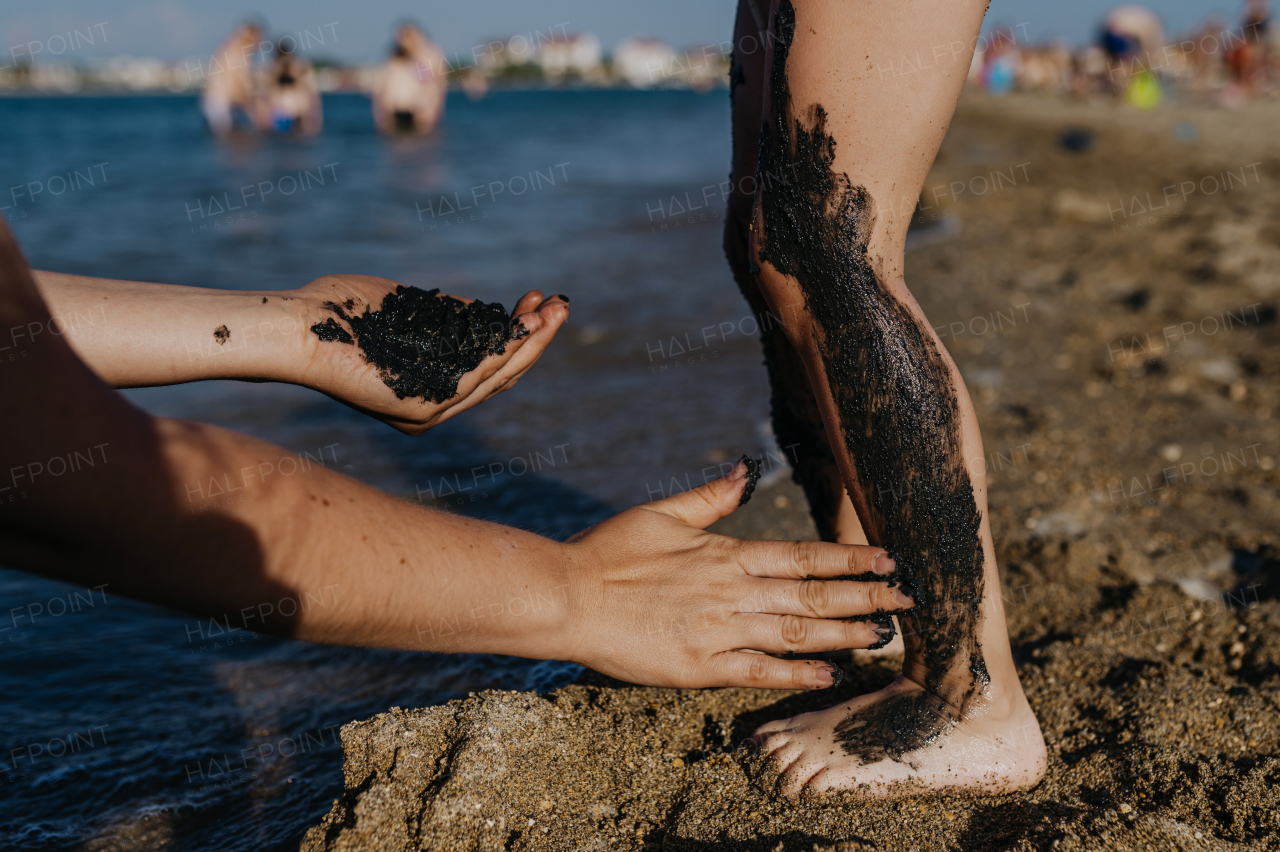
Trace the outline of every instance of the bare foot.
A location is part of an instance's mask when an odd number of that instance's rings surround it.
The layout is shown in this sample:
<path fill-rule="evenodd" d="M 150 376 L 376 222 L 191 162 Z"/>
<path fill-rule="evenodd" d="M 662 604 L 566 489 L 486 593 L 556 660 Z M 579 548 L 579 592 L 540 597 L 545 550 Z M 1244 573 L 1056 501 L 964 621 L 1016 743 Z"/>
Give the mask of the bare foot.
<path fill-rule="evenodd" d="M 770 758 L 778 790 L 788 796 L 820 796 L 832 790 L 851 790 L 866 798 L 890 798 L 926 792 L 960 789 L 987 794 L 1001 794 L 1034 787 L 1045 774 L 1046 752 L 1039 726 L 1020 688 L 1005 700 L 970 699 L 962 719 L 953 707 L 902 676 L 896 682 L 877 692 L 861 696 L 830 708 L 768 723 L 757 730 L 753 739 Z"/>

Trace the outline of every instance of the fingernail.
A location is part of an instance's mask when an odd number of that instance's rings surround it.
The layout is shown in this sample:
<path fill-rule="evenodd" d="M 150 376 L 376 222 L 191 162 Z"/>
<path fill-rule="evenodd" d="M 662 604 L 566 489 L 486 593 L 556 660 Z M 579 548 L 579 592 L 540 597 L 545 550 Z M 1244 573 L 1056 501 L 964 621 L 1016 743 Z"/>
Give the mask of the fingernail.
<path fill-rule="evenodd" d="M 909 608 L 914 606 L 914 600 L 898 589 L 893 589 L 893 596 L 895 601 L 900 607 Z"/>
<path fill-rule="evenodd" d="M 837 678 L 841 673 L 834 667 L 829 665 L 825 665 L 820 667 L 815 667 L 814 672 L 814 678 L 816 682 L 815 688 L 829 688 L 838 682 Z"/>
<path fill-rule="evenodd" d="M 761 475 L 761 462 L 744 454 L 739 461 L 739 466 L 743 466 L 747 482 L 738 504 L 739 508 L 750 501 Z"/>
<path fill-rule="evenodd" d="M 570 304 L 570 300 L 568 296 L 563 294 L 557 294 L 551 298 L 557 298 L 561 300 L 566 304 Z"/>
<path fill-rule="evenodd" d="M 896 633 L 896 630 L 892 621 L 888 620 L 881 623 L 875 623 L 873 630 L 879 638 L 868 650 L 878 650 L 888 645 L 893 639 Z"/>
<path fill-rule="evenodd" d="M 871 568 L 874 573 L 884 575 L 892 574 L 896 567 L 896 562 L 884 551 L 876 555 Z"/>
<path fill-rule="evenodd" d="M 745 454 L 735 465 L 726 478 L 731 481 L 735 481 L 743 478 L 747 473 L 748 469 L 744 462 L 748 459 Z"/>

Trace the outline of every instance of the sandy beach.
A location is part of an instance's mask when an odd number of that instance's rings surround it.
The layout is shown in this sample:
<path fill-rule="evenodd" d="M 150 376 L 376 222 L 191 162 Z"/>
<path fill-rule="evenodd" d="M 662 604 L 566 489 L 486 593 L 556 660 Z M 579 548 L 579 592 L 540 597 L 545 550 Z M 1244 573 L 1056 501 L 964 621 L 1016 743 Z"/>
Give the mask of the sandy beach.
<path fill-rule="evenodd" d="M 323 822 L 307 833 L 302 849 L 942 850 L 1266 850 L 1280 845 L 1280 550 L 1276 460 L 1280 452 L 1280 359 L 1276 320 L 1280 289 L 1280 227 L 1276 223 L 1280 104 L 1261 104 L 1234 111 L 1177 105 L 1153 113 L 1027 97 L 997 100 L 966 94 L 925 189 L 925 216 L 948 222 L 908 256 L 908 282 L 964 374 L 982 426 L 991 516 L 1015 661 L 1050 750 L 1047 778 L 1028 793 L 999 797 L 927 796 L 867 803 L 839 795 L 818 801 L 785 800 L 761 784 L 769 775 L 746 739 L 759 724 L 882 687 L 896 677 L 896 660 L 839 658 L 848 678 L 830 693 L 649 689 L 591 676 L 549 695 L 491 691 L 429 709 L 398 709 L 344 726 L 345 791 Z M 801 491 L 784 477 L 763 484 L 752 503 L 716 528 L 737 537 L 814 538 Z"/>

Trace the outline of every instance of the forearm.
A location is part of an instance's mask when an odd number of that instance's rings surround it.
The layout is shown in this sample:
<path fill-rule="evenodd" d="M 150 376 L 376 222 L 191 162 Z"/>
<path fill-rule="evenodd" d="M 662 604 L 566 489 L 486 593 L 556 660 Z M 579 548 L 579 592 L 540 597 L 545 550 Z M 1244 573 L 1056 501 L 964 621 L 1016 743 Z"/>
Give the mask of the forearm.
<path fill-rule="evenodd" d="M 557 655 L 556 634 L 568 597 L 565 545 L 523 531 L 429 510 L 389 496 L 271 445 L 214 427 L 163 420 L 161 426 L 175 482 L 171 498 L 180 520 L 171 541 L 205 567 L 171 589 L 181 606 L 211 608 L 221 589 L 237 589 L 223 604 L 234 626 L 272 630 L 312 641 L 436 651 L 501 653 L 542 658 Z M 261 556 L 229 561 L 211 550 L 238 536 Z M 148 542 L 136 561 L 167 571 L 168 545 Z M 260 619 L 273 605 L 283 619 L 273 624 Z M 292 610 L 297 602 L 298 614 L 291 622 L 285 609 Z M 259 608 L 245 617 L 245 607 Z"/>
<path fill-rule="evenodd" d="M 290 293 L 222 290 L 96 278 L 33 270 L 34 280 L 53 317 L 45 328 L 33 332 L 63 336 L 84 362 L 113 387 L 141 387 L 220 378 L 292 381 L 292 354 L 305 344 L 301 338 L 306 330 L 296 300 Z"/>
<path fill-rule="evenodd" d="M 539 657 L 558 657 L 561 621 L 569 596 L 566 546 L 522 531 L 431 511 L 391 497 L 271 444 L 215 427 L 147 416 L 95 383 L 71 380 L 33 400 L 5 429 L 2 496 L 13 498 L 0 521 L 0 562 L 169 606 L 216 620 L 221 625 L 322 642 L 440 651 L 487 652 Z M 36 430 L 17 421 L 44 424 Z"/>

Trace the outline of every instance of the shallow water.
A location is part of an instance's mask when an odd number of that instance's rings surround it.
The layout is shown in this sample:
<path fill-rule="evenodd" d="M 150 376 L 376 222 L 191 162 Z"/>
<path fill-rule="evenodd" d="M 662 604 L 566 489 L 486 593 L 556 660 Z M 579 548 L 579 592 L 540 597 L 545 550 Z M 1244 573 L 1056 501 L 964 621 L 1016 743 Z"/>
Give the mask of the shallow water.
<path fill-rule="evenodd" d="M 716 475 L 718 463 L 775 449 L 767 425 L 768 397 L 755 320 L 737 293 L 721 253 L 722 189 L 728 166 L 728 104 L 724 92 L 499 92 L 475 103 L 451 96 L 444 130 L 425 143 L 390 143 L 375 136 L 365 98 L 328 96 L 325 132 L 317 140 L 219 144 L 208 138 L 192 97 L 0 99 L 0 203 L 35 267 L 100 276 L 230 288 L 292 288 L 328 272 L 360 272 L 511 305 L 528 288 L 569 294 L 574 314 L 555 344 L 518 388 L 418 438 L 405 437 L 312 391 L 286 386 L 221 382 L 127 392 L 148 411 L 225 425 L 320 459 L 354 477 L 406 498 L 443 494 L 455 510 L 564 537 L 620 509 Z M 545 688 L 574 675 L 573 666 L 488 656 L 447 656 L 334 648 L 240 634 L 214 637 L 199 621 L 162 609 L 0 568 L 0 847 L 43 849 L 78 847 L 246 850 L 291 849 L 342 789 L 337 726 L 397 706 L 425 706 L 486 688 Z M 472 210 L 442 215 L 441 195 Z M 241 205 L 220 215 L 210 198 Z M 456 476 L 473 490 L 448 495 Z M 470 472 L 479 465 L 493 473 L 476 483 Z"/>

